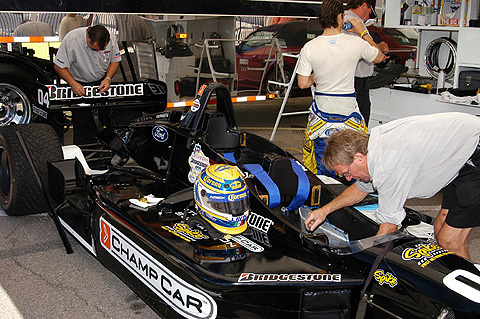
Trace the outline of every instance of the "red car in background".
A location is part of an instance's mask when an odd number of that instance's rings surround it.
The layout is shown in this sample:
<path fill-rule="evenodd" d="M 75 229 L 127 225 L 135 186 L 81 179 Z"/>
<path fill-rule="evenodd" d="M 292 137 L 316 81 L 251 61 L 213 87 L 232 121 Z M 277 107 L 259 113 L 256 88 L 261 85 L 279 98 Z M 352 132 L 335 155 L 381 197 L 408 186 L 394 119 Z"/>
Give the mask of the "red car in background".
<path fill-rule="evenodd" d="M 258 28 L 237 45 L 236 58 L 239 90 L 259 90 L 265 63 L 268 63 L 264 78 L 261 84 L 261 92 L 268 93 L 283 92 L 285 89 L 273 84 L 268 84 L 269 80 L 284 82 L 280 72 L 274 60 L 277 49 L 273 48 L 272 54 L 268 60 L 272 39 L 277 37 L 282 53 L 298 54 L 305 43 L 324 32 L 316 18 L 308 21 L 299 20 Z M 369 31 L 376 43 L 384 41 L 389 45 L 391 55 L 400 56 L 399 63 L 403 65 L 412 52 L 415 59 L 418 36 L 414 29 L 400 29 L 369 26 Z M 284 66 L 285 82 L 288 82 L 291 78 L 297 59 L 290 57 L 284 57 Z M 310 90 L 300 90 L 295 84 L 291 95 L 297 95 L 300 91 L 303 96 L 311 94 Z"/>
<path fill-rule="evenodd" d="M 397 56 L 401 59 L 397 62 L 402 65 L 405 65 L 405 61 L 409 59 L 411 54 L 414 60 L 416 56 L 418 37 L 418 33 L 414 29 L 388 28 L 379 27 L 373 26 L 369 26 L 368 30 L 374 41 L 378 43 L 382 41 L 386 42 L 389 48 L 389 54 Z"/>
<path fill-rule="evenodd" d="M 279 69 L 274 61 L 270 61 L 275 59 L 275 54 L 278 50 L 274 47 L 269 60 L 265 62 L 269 56 L 272 40 L 277 37 L 282 53 L 298 54 L 305 43 L 324 32 L 317 19 L 307 21 L 299 20 L 267 26 L 258 28 L 243 40 L 237 47 L 236 61 L 237 67 L 239 90 L 259 90 L 264 66 L 267 62 L 267 67 L 261 87 L 263 92 L 268 93 L 274 93 L 279 90 L 283 90 L 276 85 L 268 84 L 269 79 L 279 82 L 284 82 L 281 76 Z M 297 59 L 290 57 L 284 57 L 284 69 L 285 82 L 290 81 Z M 308 94 L 311 94 L 308 89 Z"/>

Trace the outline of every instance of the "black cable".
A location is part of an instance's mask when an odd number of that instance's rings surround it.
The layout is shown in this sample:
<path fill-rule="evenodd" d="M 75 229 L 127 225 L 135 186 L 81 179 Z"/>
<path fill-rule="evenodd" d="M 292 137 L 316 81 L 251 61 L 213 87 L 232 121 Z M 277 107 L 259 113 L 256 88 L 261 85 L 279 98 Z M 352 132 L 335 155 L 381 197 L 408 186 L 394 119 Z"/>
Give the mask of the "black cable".
<path fill-rule="evenodd" d="M 442 45 L 446 45 L 449 50 L 448 60 L 444 69 L 446 79 L 453 77 L 455 71 L 456 57 L 456 49 L 457 45 L 455 41 L 450 38 L 442 37 L 434 40 L 430 42 L 426 48 L 424 57 L 425 67 L 427 71 L 432 77 L 437 78 L 441 68 L 439 64 L 439 60 L 440 50 Z"/>

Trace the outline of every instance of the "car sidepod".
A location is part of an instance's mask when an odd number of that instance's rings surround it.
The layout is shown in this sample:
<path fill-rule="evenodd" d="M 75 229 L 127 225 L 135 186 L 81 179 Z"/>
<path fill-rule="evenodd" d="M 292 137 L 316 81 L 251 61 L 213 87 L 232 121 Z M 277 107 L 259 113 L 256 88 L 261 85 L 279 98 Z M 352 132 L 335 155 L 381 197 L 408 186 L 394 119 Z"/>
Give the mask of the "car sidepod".
<path fill-rule="evenodd" d="M 389 311 L 402 318 L 425 318 L 425 316 L 433 318 L 480 318 L 480 292 L 479 288 L 480 278 L 480 266 L 457 256 L 450 252 L 441 248 L 436 243 L 417 240 L 405 240 L 392 250 L 377 267 L 373 274 L 371 291 L 369 295 L 372 313 Z"/>

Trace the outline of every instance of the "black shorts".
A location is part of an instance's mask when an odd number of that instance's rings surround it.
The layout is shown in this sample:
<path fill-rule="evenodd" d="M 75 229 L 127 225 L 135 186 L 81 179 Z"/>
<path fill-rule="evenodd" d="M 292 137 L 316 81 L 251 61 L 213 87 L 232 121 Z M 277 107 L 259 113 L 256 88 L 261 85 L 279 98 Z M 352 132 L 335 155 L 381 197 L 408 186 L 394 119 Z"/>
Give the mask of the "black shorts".
<path fill-rule="evenodd" d="M 460 171 L 458 176 L 448 185 L 444 188 L 443 193 L 442 208 L 449 210 L 446 220 L 446 223 L 450 226 L 458 228 L 468 228 L 478 226 L 480 226 L 480 168 L 469 165 L 465 165 Z"/>

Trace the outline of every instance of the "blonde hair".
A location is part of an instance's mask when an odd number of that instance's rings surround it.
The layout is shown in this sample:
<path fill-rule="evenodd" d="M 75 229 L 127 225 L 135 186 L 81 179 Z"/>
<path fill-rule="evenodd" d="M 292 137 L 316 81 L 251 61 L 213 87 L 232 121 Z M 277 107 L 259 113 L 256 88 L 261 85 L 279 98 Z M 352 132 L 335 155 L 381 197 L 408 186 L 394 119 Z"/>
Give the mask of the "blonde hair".
<path fill-rule="evenodd" d="M 331 170 L 335 165 L 350 165 L 352 162 L 355 154 L 360 153 L 367 156 L 367 150 L 369 135 L 362 131 L 359 131 L 348 129 L 337 132 L 329 137 L 325 151 L 323 156 L 323 160 L 326 168 Z"/>

